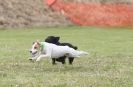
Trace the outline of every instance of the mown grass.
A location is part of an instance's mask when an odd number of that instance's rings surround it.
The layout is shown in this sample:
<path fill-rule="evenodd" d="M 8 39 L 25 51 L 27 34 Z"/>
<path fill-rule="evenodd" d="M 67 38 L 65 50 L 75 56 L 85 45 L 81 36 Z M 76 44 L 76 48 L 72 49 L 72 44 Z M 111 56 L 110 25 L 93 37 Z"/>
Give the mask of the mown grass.
<path fill-rule="evenodd" d="M 4 29 L 0 30 L 0 83 L 0 87 L 132 87 L 133 85 L 133 62 L 132 64 L 133 58 L 133 30 L 129 29 L 121 29 L 109 28 L 83 27 L 58 27 L 56 28 L 39 28 L 17 29 Z M 88 56 L 75 59 L 73 65 L 68 65 L 68 62 L 65 66 L 59 63 L 55 66 L 54 67 L 51 63 L 51 59 L 46 59 L 42 61 L 39 63 L 34 63 L 27 60 L 30 56 L 28 50 L 30 49 L 32 42 L 38 39 L 42 41 L 43 41 L 45 37 L 50 36 L 48 35 L 53 35 L 60 36 L 61 38 L 61 42 L 69 42 L 77 46 L 80 50 L 84 50 L 85 51 L 90 52 L 90 55 Z"/>

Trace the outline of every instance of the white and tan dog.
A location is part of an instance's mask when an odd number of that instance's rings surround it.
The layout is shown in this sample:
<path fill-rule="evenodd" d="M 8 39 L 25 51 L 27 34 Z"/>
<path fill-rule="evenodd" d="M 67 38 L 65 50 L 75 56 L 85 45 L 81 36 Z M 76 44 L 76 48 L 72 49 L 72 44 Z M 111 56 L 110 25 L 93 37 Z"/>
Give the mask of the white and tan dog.
<path fill-rule="evenodd" d="M 82 51 L 78 51 L 74 49 L 67 46 L 57 46 L 57 45 L 45 42 L 41 42 L 35 41 L 37 42 L 34 42 L 30 51 L 30 53 L 35 57 L 30 58 L 30 60 L 34 60 L 39 61 L 43 58 L 57 58 L 61 57 L 65 55 L 68 57 L 79 57 L 83 55 L 87 55 L 89 53 Z M 38 55 L 38 56 L 35 55 L 39 54 Z"/>

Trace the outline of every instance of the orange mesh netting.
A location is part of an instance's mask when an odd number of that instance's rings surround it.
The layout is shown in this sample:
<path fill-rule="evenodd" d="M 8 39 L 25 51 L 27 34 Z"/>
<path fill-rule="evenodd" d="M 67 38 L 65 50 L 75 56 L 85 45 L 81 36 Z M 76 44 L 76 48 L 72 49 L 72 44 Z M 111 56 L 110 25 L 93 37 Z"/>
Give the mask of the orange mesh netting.
<path fill-rule="evenodd" d="M 43 0 L 46 1 L 47 5 L 48 5 L 56 11 L 60 11 L 61 12 L 69 18 L 70 18 L 71 21 L 79 25 L 83 25 L 88 26 L 88 25 L 101 26 L 133 26 L 133 6 L 131 3 L 130 5 L 124 4 L 90 4 L 76 3 L 64 2 L 60 0 Z"/>

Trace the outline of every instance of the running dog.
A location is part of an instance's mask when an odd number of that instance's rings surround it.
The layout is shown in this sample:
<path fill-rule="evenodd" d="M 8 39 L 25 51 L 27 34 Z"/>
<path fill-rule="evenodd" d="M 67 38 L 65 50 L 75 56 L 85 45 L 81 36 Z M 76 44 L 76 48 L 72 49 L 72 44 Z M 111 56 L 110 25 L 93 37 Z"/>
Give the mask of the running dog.
<path fill-rule="evenodd" d="M 68 57 L 76 57 L 74 58 L 86 55 L 88 55 L 88 53 L 84 51 L 78 51 L 74 49 L 67 46 L 60 46 L 53 44 L 45 42 L 41 42 L 35 41 L 37 42 L 34 42 L 30 51 L 30 52 L 33 56 L 33 57 L 28 60 L 32 60 L 39 61 L 43 58 L 58 58 L 64 56 L 64 55 Z M 38 56 L 34 56 L 35 55 L 37 54 L 38 52 Z"/>
<path fill-rule="evenodd" d="M 60 43 L 59 41 L 60 37 L 52 36 L 48 36 L 44 41 L 46 42 L 55 44 L 61 46 L 69 46 L 69 47 L 74 49 L 77 50 L 78 49 L 77 46 L 73 46 L 72 44 L 68 43 Z M 66 64 L 65 63 L 66 56 L 65 55 L 59 58 L 52 58 L 52 63 L 53 65 L 57 63 L 54 62 L 59 61 L 57 62 L 62 62 L 62 64 Z M 72 64 L 74 59 L 74 57 L 69 57 L 68 60 L 69 60 L 69 64 Z"/>

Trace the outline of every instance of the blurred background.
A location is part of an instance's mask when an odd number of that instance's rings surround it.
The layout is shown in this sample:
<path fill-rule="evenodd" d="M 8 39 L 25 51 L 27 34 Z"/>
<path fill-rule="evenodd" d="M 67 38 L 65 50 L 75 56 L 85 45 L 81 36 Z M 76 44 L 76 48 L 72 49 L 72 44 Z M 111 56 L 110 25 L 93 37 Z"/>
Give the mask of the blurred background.
<path fill-rule="evenodd" d="M 133 24 L 132 22 L 133 18 L 130 16 L 133 15 L 132 9 L 133 9 L 132 5 L 133 1 L 133 0 L 0 0 L 0 28 L 13 27 L 22 27 L 41 26 L 48 27 L 63 26 L 76 25 L 90 25 L 94 26 L 99 25 L 105 26 L 103 25 L 117 26 L 121 25 L 120 26 L 124 24 L 129 26 Z M 111 18 L 113 22 L 108 22 Z M 119 22 L 117 23 L 119 24 L 112 24 L 115 20 L 115 23 Z M 116 6 L 115 8 L 113 5 L 119 5 L 118 7 Z M 105 5 L 112 5 L 112 6 L 109 7 Z M 48 4 L 48 2 L 52 3 L 53 4 Z M 100 23 L 95 23 L 97 21 Z M 126 21 L 127 24 L 125 24 L 125 21 Z M 90 23 L 88 24 L 88 20 Z M 102 22 L 107 21 L 104 23 Z M 125 6 L 120 6 L 123 5 Z M 85 14 L 87 15 L 82 15 Z"/>

